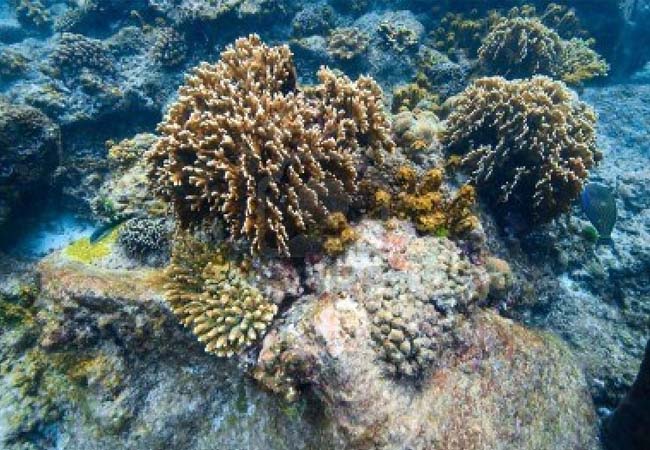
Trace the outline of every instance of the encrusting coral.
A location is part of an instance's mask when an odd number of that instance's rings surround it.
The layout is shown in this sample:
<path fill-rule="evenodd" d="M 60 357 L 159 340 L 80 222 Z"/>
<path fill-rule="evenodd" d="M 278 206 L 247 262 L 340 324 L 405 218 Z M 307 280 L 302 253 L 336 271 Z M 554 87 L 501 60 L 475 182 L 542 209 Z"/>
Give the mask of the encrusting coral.
<path fill-rule="evenodd" d="M 371 79 L 363 76 L 354 82 L 325 68 L 319 71 L 320 84 L 303 90 L 298 87 L 291 52 L 287 46 L 267 47 L 256 34 L 238 40 L 224 51 L 218 64 L 201 64 L 180 89 L 178 98 L 159 127 L 160 139 L 147 155 L 151 165 L 150 177 L 159 196 L 172 203 L 181 226 L 188 227 L 222 219 L 234 239 L 246 238 L 253 253 L 271 251 L 290 256 L 292 238 L 313 234 L 329 213 L 347 211 L 357 188 L 358 158 L 393 148 L 388 121 L 384 113 L 380 87 Z"/>
<path fill-rule="evenodd" d="M 345 61 L 351 60 L 366 52 L 369 42 L 369 38 L 367 34 L 355 27 L 337 28 L 332 31 L 327 40 L 327 48 L 328 54 L 334 58 Z"/>
<path fill-rule="evenodd" d="M 266 300 L 259 291 L 246 281 L 243 274 L 228 258 L 224 249 L 212 247 L 186 235 L 180 235 L 175 239 L 171 263 L 166 271 L 165 296 L 175 314 L 180 320 L 205 346 L 205 350 L 220 357 L 229 357 L 241 353 L 256 343 L 264 334 L 277 312 L 277 305 Z"/>
<path fill-rule="evenodd" d="M 479 78 L 452 101 L 453 110 L 447 120 L 448 127 L 443 139 L 450 153 L 462 156 L 461 164 L 469 173 L 480 194 L 490 200 L 492 206 L 518 213 L 524 221 L 545 222 L 568 210 L 581 191 L 589 170 L 599 161 L 601 155 L 596 146 L 596 116 L 593 110 L 580 100 L 562 83 L 540 76 L 527 80 L 508 81 L 500 77 Z"/>

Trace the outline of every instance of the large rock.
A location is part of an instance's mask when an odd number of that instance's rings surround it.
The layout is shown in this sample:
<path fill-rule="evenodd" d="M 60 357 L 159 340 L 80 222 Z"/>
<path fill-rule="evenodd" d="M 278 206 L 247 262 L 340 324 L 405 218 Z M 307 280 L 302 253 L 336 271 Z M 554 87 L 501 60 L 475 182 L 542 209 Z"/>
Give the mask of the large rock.
<path fill-rule="evenodd" d="M 628 394 L 605 424 L 604 430 L 607 446 L 612 450 L 637 450 L 650 448 L 650 340 L 646 347 L 645 356 L 636 380 Z"/>
<path fill-rule="evenodd" d="M 312 388 L 351 449 L 581 449 L 597 448 L 595 414 L 584 377 L 566 346 L 556 338 L 531 331 L 478 306 L 485 297 L 486 269 L 468 263 L 455 245 L 445 239 L 419 238 L 402 223 L 394 232 L 368 222 L 357 228 L 359 242 L 334 264 L 317 263 L 308 269 L 312 293 L 293 306 L 283 324 L 266 336 L 254 376 L 269 387 L 290 397 L 306 385 Z"/>
<path fill-rule="evenodd" d="M 59 159 L 59 150 L 60 140 L 58 127 L 37 109 L 28 106 L 13 104 L 0 99 L 0 228 L 20 202 L 28 197 L 32 197 L 36 200 L 42 200 L 48 196 L 48 189 L 52 175 Z"/>

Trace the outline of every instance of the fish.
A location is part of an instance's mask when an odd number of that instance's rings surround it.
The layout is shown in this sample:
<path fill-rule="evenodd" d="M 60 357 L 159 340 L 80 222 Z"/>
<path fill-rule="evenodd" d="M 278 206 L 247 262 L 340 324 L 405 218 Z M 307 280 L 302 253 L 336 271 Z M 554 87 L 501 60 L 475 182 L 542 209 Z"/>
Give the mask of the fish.
<path fill-rule="evenodd" d="M 126 221 L 134 217 L 134 214 L 128 214 L 118 218 L 110 221 L 100 226 L 93 232 L 89 238 L 89 242 L 92 244 L 95 243 L 110 233 L 116 227 L 120 225 Z"/>
<path fill-rule="evenodd" d="M 612 243 L 611 234 L 617 219 L 617 205 L 613 193 L 609 187 L 600 183 L 593 182 L 586 185 L 581 194 L 581 203 L 583 211 L 599 234 L 599 243 Z"/>

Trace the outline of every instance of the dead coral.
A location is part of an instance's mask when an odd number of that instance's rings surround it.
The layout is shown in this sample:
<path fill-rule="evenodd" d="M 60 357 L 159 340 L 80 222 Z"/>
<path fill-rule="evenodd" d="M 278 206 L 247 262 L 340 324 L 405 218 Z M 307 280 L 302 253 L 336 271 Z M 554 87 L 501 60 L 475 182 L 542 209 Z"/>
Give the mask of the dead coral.
<path fill-rule="evenodd" d="M 535 77 L 530 80 L 508 81 L 499 77 L 478 79 L 452 102 L 453 110 L 448 119 L 448 128 L 444 138 L 450 153 L 463 156 L 462 166 L 468 171 L 481 194 L 490 200 L 490 204 L 520 215 L 523 220 L 534 222 L 548 221 L 567 211 L 580 192 L 588 172 L 602 156 L 596 147 L 596 115 L 591 108 L 579 100 L 564 84 L 545 77 Z"/>
<path fill-rule="evenodd" d="M 227 257 L 224 250 L 215 248 L 184 235 L 176 237 L 170 266 L 166 270 L 167 282 L 165 286 L 165 295 L 173 311 L 184 325 L 192 331 L 205 346 L 205 350 L 220 357 L 229 357 L 241 353 L 256 343 L 263 335 L 277 312 L 277 306 L 264 299 L 260 292 L 246 281 L 243 274 Z"/>
<path fill-rule="evenodd" d="M 332 31 L 327 40 L 327 50 L 329 55 L 339 60 L 348 61 L 354 59 L 367 51 L 369 40 L 368 35 L 356 27 L 345 27 L 343 28 L 338 28 Z"/>
<path fill-rule="evenodd" d="M 147 157 L 152 165 L 150 177 L 160 196 L 173 204 L 178 220 L 186 227 L 223 218 L 233 238 L 247 238 L 254 253 L 270 250 L 289 256 L 292 238 L 315 232 L 326 216 L 334 211 L 346 211 L 356 191 L 358 155 L 363 151 L 378 152 L 393 147 L 378 85 L 371 78 L 363 77 L 353 82 L 326 69 L 319 70 L 320 84 L 303 91 L 297 85 L 291 52 L 287 46 L 266 47 L 256 35 L 238 40 L 224 51 L 218 64 L 201 64 L 181 87 L 178 100 L 171 108 L 158 128 L 162 136 Z"/>

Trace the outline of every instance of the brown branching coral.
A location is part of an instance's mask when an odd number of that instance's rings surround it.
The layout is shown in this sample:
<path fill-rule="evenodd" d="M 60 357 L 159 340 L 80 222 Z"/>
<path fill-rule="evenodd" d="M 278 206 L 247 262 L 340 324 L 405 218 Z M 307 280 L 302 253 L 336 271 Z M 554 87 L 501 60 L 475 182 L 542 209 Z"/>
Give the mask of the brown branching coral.
<path fill-rule="evenodd" d="M 190 329 L 205 346 L 206 351 L 221 357 L 229 357 L 239 354 L 257 342 L 263 335 L 277 312 L 277 306 L 267 301 L 258 290 L 248 283 L 241 272 L 228 259 L 223 249 L 217 249 L 187 236 L 178 236 L 172 254 L 172 261 L 166 272 L 165 296 L 173 311 L 178 317 L 183 325 Z"/>
<path fill-rule="evenodd" d="M 510 19 L 505 19 L 496 24 L 487 35 L 478 51 L 479 60 L 482 66 L 491 74 L 506 75 L 514 77 L 525 77 L 537 74 L 556 75 L 560 66 L 560 60 L 562 53 L 562 40 L 557 33 L 543 25 L 539 19 L 518 17 Z"/>
<path fill-rule="evenodd" d="M 490 74 L 502 75 L 510 77 L 529 77 L 535 75 L 546 75 L 560 78 L 569 84 L 579 84 L 593 78 L 606 75 L 609 68 L 607 64 L 590 46 L 594 42 L 576 38 L 563 40 L 558 33 L 547 27 L 537 18 L 515 17 L 499 21 L 491 30 L 478 51 L 480 64 Z"/>
<path fill-rule="evenodd" d="M 537 222 L 547 221 L 568 210 L 580 192 L 588 172 L 602 156 L 596 147 L 596 115 L 591 108 L 579 100 L 564 84 L 545 77 L 535 77 L 529 80 L 508 81 L 499 77 L 478 79 L 461 94 L 454 99 L 453 110 L 448 119 L 448 128 L 444 137 L 450 153 L 462 155 L 462 165 L 470 174 L 480 193 L 501 209 L 521 214 L 522 219 Z"/>
<path fill-rule="evenodd" d="M 180 223 L 185 227 L 222 219 L 235 239 L 248 239 L 252 252 L 259 253 L 270 249 L 284 255 L 290 255 L 291 240 L 296 237 L 314 233 L 327 215 L 337 211 L 346 211 L 356 191 L 358 155 L 364 150 L 375 152 L 393 147 L 378 85 L 371 78 L 363 77 L 354 82 L 325 69 L 319 71 L 320 84 L 303 91 L 297 85 L 291 53 L 287 46 L 266 47 L 255 34 L 238 40 L 224 51 L 218 64 L 201 64 L 181 87 L 178 100 L 171 108 L 159 128 L 161 137 L 147 157 L 152 165 L 150 176 L 159 194 L 173 205 Z"/>

